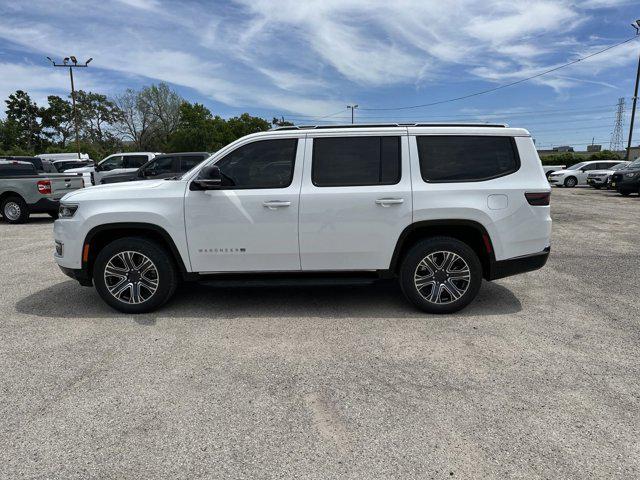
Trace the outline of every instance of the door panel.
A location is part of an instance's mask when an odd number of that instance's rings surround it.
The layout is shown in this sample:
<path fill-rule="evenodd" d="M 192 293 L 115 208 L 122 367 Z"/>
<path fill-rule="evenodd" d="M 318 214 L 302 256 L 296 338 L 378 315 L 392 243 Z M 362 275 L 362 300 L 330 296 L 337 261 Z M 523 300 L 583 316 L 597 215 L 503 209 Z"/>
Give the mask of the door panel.
<path fill-rule="evenodd" d="M 300 270 L 298 235 L 298 214 L 305 141 L 302 137 L 291 149 L 293 161 L 293 174 L 287 187 L 279 188 L 241 188 L 237 185 L 224 187 L 220 190 L 198 191 L 187 190 L 185 200 L 185 220 L 190 259 L 194 272 L 284 271 Z M 221 165 L 233 154 L 249 144 L 272 141 L 267 139 L 246 143 L 214 162 Z M 283 172 L 283 162 L 266 161 L 266 168 Z M 242 167 L 242 173 L 235 177 L 228 168 L 229 177 L 239 179 L 251 169 L 244 169 L 244 164 L 235 162 L 234 168 Z M 226 167 L 221 167 L 224 176 Z"/>
<path fill-rule="evenodd" d="M 323 136 L 317 134 L 314 139 L 308 138 L 305 156 L 305 165 L 300 208 L 300 253 L 302 270 L 310 271 L 325 270 L 367 270 L 388 269 L 397 239 L 404 228 L 410 224 L 412 217 L 412 201 L 407 137 L 399 130 L 389 132 L 382 135 L 399 137 L 400 149 L 400 179 L 397 184 L 385 185 L 329 186 L 323 187 L 314 185 L 313 171 L 313 141 Z M 340 171 L 345 172 L 345 180 L 357 184 L 357 179 L 348 177 L 358 170 L 345 165 Z M 334 185 L 337 181 L 337 175 L 325 175 Z M 385 168 L 380 167 L 380 177 L 384 182 Z M 342 161 L 348 162 L 348 157 L 338 154 Z M 322 176 L 316 175 L 316 184 Z M 380 150 L 388 148 L 383 145 Z M 390 175 L 398 174 L 397 170 Z M 331 160 L 329 164 L 337 163 Z"/>

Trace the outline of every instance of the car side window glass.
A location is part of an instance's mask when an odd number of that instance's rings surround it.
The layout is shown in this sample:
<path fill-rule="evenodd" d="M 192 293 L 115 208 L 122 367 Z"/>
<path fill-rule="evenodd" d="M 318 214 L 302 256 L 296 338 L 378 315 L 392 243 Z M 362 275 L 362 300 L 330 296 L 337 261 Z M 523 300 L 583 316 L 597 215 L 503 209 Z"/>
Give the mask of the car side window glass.
<path fill-rule="evenodd" d="M 424 181 L 436 183 L 480 181 L 501 177 L 516 172 L 521 166 L 513 138 L 504 136 L 416 136 L 421 174 Z"/>
<path fill-rule="evenodd" d="M 364 136 L 362 137 L 321 137 L 313 139 L 312 178 L 313 184 L 319 187 L 386 185 L 396 184 L 400 181 L 401 169 L 400 136 Z"/>
<path fill-rule="evenodd" d="M 174 173 L 175 157 L 163 157 L 155 159 L 148 164 L 144 169 L 145 176 L 152 177 L 164 174 L 170 173 Z"/>
<path fill-rule="evenodd" d="M 262 140 L 244 145 L 231 152 L 214 164 L 219 167 L 222 177 L 222 188 L 242 189 L 286 188 L 292 183 L 294 167 L 298 139 L 286 139 Z"/>
<path fill-rule="evenodd" d="M 124 161 L 124 168 L 138 168 L 140 167 L 149 161 L 148 157 L 144 155 L 132 155 L 130 156 L 125 156 Z"/>
<path fill-rule="evenodd" d="M 123 156 L 115 156 L 107 159 L 99 164 L 100 169 L 106 171 L 115 169 L 119 168 L 123 168 Z"/>
<path fill-rule="evenodd" d="M 181 156 L 180 159 L 180 172 L 183 173 L 188 171 L 206 159 L 208 157 L 202 156 Z"/>

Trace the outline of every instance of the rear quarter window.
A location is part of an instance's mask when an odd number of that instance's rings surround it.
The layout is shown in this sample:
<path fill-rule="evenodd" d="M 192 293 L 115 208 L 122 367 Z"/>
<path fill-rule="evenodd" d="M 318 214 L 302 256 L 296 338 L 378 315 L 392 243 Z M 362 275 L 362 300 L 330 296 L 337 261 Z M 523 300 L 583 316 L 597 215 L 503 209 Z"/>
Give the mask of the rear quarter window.
<path fill-rule="evenodd" d="M 421 175 L 425 182 L 434 183 L 467 182 L 488 180 L 508 175 L 517 171 L 520 167 L 520 162 L 515 141 L 512 137 L 497 136 L 416 136 Z"/>

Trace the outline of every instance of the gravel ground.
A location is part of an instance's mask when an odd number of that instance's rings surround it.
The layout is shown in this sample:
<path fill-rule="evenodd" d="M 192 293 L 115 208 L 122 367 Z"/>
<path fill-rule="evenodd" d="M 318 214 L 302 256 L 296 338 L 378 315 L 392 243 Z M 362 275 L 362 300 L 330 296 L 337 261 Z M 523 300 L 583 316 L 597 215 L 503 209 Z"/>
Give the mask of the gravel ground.
<path fill-rule="evenodd" d="M 638 478 L 640 474 L 640 366 L 638 359 L 640 340 L 640 198 L 581 188 L 553 190 L 553 252 L 545 269 L 483 285 L 477 302 L 455 316 L 425 316 L 408 307 L 395 284 L 363 287 L 213 289 L 201 286 L 184 287 L 167 307 L 152 315 L 124 316 L 106 308 L 92 288 L 82 288 L 59 272 L 52 259 L 52 220 L 40 215 L 24 226 L 0 225 L 0 373 L 0 477 L 5 478 L 355 478 Z"/>

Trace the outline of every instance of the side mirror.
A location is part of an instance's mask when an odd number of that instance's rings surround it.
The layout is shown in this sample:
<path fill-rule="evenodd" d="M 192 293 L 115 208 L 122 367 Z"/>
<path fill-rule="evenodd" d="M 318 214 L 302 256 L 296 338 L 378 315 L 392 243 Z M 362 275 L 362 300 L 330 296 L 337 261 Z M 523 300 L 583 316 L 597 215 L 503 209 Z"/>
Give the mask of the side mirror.
<path fill-rule="evenodd" d="M 203 168 L 196 179 L 191 182 L 190 189 L 193 190 L 212 190 L 220 188 L 222 184 L 222 175 L 220 169 L 215 165 L 210 165 Z"/>
<path fill-rule="evenodd" d="M 139 169 L 137 173 L 137 177 L 140 178 L 145 178 L 146 176 L 146 175 L 144 171 L 145 170 Z"/>

